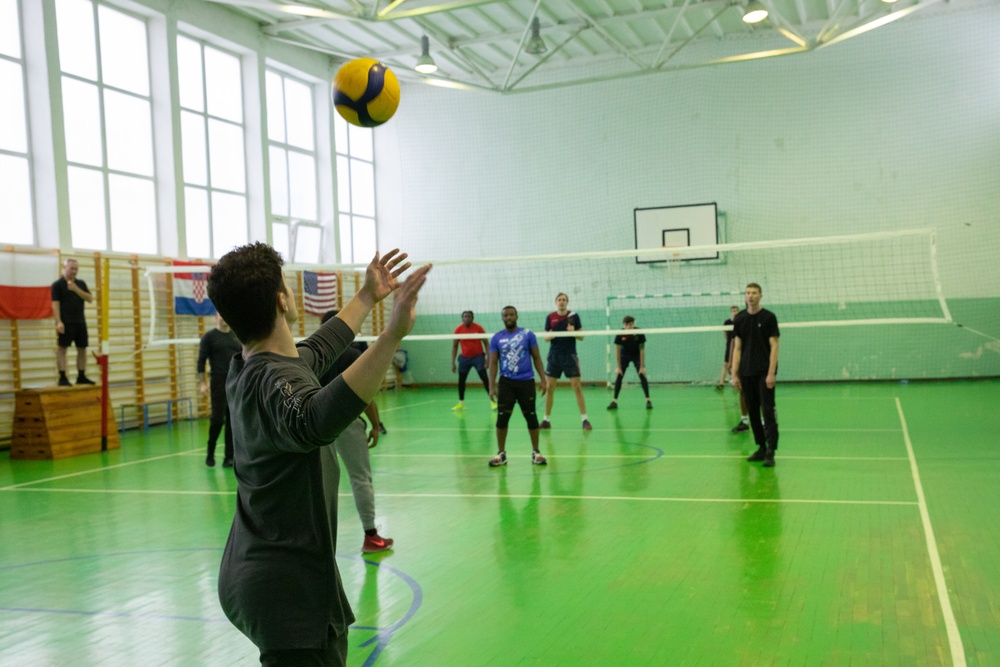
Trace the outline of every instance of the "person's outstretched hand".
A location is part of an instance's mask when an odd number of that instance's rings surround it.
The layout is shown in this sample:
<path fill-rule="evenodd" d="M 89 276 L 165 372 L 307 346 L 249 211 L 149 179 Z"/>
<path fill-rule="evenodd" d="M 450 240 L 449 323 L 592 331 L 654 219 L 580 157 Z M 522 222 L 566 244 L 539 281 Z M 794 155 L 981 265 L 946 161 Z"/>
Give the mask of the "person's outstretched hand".
<path fill-rule="evenodd" d="M 416 318 L 415 308 L 420 290 L 426 281 L 427 275 L 433 265 L 427 264 L 413 271 L 401 285 L 394 299 L 393 308 L 385 330 L 397 340 L 401 340 L 409 333 L 413 326 Z"/>
<path fill-rule="evenodd" d="M 400 253 L 398 247 L 381 256 L 377 252 L 366 270 L 364 283 L 362 290 L 370 295 L 373 303 L 379 302 L 398 288 L 401 284 L 397 278 L 411 266 L 410 262 L 403 262 L 408 257 L 407 253 Z"/>

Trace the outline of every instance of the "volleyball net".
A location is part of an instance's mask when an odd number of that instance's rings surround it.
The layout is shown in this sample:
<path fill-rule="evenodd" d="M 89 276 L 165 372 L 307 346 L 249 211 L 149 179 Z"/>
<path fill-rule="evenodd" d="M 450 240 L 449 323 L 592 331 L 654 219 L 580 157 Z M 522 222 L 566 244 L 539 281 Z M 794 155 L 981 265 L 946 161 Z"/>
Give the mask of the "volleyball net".
<path fill-rule="evenodd" d="M 614 337 L 624 333 L 622 317 L 632 315 L 652 350 L 671 350 L 671 355 L 658 354 L 646 363 L 650 381 L 683 381 L 691 373 L 678 370 L 678 361 L 686 355 L 721 356 L 730 306 L 744 307 L 743 296 L 747 283 L 761 284 L 764 306 L 778 314 L 781 328 L 823 331 L 855 327 L 855 333 L 839 334 L 850 341 L 858 338 L 858 330 L 874 349 L 893 345 L 892 335 L 875 333 L 880 328 L 895 332 L 898 327 L 953 323 L 938 274 L 935 231 L 930 228 L 904 231 L 696 246 L 437 261 L 419 300 L 417 324 L 406 345 L 437 342 L 438 348 L 428 346 L 426 354 L 436 354 L 458 337 L 452 333 L 464 310 L 476 311 L 476 320 L 490 333 L 503 327 L 499 311 L 510 304 L 519 310 L 519 324 L 545 337 L 580 337 L 581 358 L 604 357 L 605 363 L 591 369 L 591 379 L 614 372 Z M 342 307 L 362 286 L 365 265 L 319 265 L 287 264 L 285 273 L 299 300 L 302 320 L 294 334 L 307 335 L 316 329 L 324 310 Z M 163 325 L 175 299 L 177 276 L 206 280 L 209 265 L 151 267 L 146 275 L 151 310 L 147 327 L 150 346 L 197 342 L 197 336 L 186 335 L 184 318 L 172 317 L 172 330 Z M 581 316 L 583 330 L 569 333 L 544 333 L 545 314 L 555 309 L 556 294 L 567 293 L 570 310 Z M 360 338 L 369 341 L 381 331 L 392 306 L 388 302 L 367 322 Z"/>

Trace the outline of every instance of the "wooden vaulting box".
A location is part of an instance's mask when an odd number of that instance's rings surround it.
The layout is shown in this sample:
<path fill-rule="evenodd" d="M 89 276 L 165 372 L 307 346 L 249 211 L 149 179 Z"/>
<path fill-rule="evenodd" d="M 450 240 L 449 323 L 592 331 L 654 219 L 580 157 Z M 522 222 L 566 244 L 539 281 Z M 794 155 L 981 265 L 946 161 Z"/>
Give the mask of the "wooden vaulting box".
<path fill-rule="evenodd" d="M 14 420 L 10 453 L 10 459 L 57 459 L 101 451 L 101 386 L 74 386 L 70 387 L 49 387 L 38 389 L 27 389 L 16 392 Z M 107 412 L 107 449 L 120 449 L 120 439 L 116 429 L 111 408 Z"/>

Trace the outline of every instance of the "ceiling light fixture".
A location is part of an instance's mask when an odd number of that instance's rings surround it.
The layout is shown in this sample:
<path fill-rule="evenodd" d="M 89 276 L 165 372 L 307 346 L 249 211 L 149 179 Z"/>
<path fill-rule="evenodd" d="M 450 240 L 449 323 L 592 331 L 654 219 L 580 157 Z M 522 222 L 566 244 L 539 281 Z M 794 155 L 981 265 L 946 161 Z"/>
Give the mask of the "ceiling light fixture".
<path fill-rule="evenodd" d="M 547 47 L 544 40 L 540 37 L 540 24 L 537 16 L 533 18 L 531 25 L 531 36 L 524 48 L 525 52 L 534 55 L 539 55 L 547 51 Z"/>
<path fill-rule="evenodd" d="M 437 71 L 438 67 L 429 53 L 429 38 L 425 35 L 421 37 L 421 54 L 415 66 L 416 71 L 423 74 L 431 74 Z"/>
<path fill-rule="evenodd" d="M 747 6 L 742 19 L 744 23 L 751 24 L 759 23 L 768 17 L 768 11 L 760 0 L 752 0 Z"/>

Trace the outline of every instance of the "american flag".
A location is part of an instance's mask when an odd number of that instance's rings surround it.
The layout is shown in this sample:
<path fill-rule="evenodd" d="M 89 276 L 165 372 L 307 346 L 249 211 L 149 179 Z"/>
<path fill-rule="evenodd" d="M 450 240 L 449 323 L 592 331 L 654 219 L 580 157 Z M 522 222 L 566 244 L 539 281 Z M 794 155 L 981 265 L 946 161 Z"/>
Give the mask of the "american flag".
<path fill-rule="evenodd" d="M 303 271 L 304 308 L 306 313 L 321 316 L 331 309 L 337 308 L 337 301 L 339 277 L 337 273 L 331 273 Z"/>

